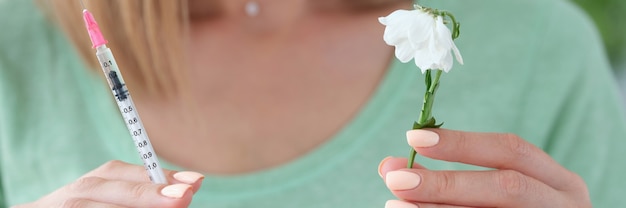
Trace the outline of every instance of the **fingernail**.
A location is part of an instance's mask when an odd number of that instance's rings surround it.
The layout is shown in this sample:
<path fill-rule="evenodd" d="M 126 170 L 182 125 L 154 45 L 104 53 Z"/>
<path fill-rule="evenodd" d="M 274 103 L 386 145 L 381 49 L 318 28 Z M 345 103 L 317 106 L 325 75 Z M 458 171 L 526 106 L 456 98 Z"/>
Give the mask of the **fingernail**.
<path fill-rule="evenodd" d="M 423 130 L 409 130 L 411 131 L 407 131 L 406 135 L 408 144 L 413 147 L 431 147 L 436 145 L 439 141 L 439 135 L 436 133 L 431 131 Z"/>
<path fill-rule="evenodd" d="M 381 178 L 382 178 L 382 173 L 381 169 L 384 163 L 388 160 L 394 158 L 390 156 L 389 156 L 385 158 L 379 163 L 378 169 L 378 173 Z"/>
<path fill-rule="evenodd" d="M 187 191 L 192 189 L 191 185 L 187 184 L 172 184 L 174 185 L 169 185 L 165 187 L 161 190 L 161 194 L 167 197 L 178 199 L 182 197 Z"/>
<path fill-rule="evenodd" d="M 385 182 L 387 186 L 390 190 L 398 191 L 414 189 L 415 188 L 419 185 L 421 181 L 421 177 L 418 175 L 412 172 L 402 171 L 391 171 L 387 173 L 385 178 Z"/>
<path fill-rule="evenodd" d="M 184 183 L 191 184 L 195 183 L 200 180 L 204 178 L 204 175 L 201 174 L 196 172 L 186 171 L 182 171 L 174 174 L 173 177 L 177 180 Z"/>
<path fill-rule="evenodd" d="M 404 201 L 396 200 L 388 200 L 385 205 L 385 208 L 418 208 L 418 206 L 414 204 L 409 203 Z"/>

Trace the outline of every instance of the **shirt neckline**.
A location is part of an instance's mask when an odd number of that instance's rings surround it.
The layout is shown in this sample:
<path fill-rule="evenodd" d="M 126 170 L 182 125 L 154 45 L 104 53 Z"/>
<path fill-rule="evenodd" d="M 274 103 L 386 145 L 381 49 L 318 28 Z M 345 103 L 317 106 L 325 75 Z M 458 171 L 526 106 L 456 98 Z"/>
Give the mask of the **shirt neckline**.
<path fill-rule="evenodd" d="M 380 83 L 370 98 L 358 112 L 340 131 L 327 141 L 303 156 L 292 161 L 266 170 L 230 176 L 206 175 L 202 187 L 196 195 L 203 195 L 205 200 L 210 200 L 211 202 L 232 200 L 272 193 L 303 183 L 320 174 L 330 171 L 335 166 L 348 159 L 370 138 L 372 134 L 391 114 L 392 106 L 397 103 L 402 92 L 407 89 L 410 82 L 409 70 L 404 69 L 398 61 L 394 59 L 389 64 L 388 69 Z M 162 160 L 161 164 L 168 169 L 181 170 L 181 168 Z"/>

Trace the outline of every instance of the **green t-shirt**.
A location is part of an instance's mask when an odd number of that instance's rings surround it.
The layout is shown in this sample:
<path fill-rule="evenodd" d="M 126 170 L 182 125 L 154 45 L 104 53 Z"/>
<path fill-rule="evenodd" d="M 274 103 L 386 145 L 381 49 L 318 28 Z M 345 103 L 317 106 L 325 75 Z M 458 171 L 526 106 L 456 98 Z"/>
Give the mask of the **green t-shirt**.
<path fill-rule="evenodd" d="M 622 161 L 626 156 L 626 119 L 599 37 L 589 19 L 567 1 L 553 0 L 475 0 L 471 1 L 425 0 L 422 5 L 453 11 L 462 24 L 462 35 L 457 43 L 465 59 L 465 66 L 456 65 L 452 72 L 444 74 L 435 105 L 434 114 L 447 128 L 472 131 L 513 132 L 545 150 L 561 164 L 582 176 L 588 184 L 595 207 L 623 207 L 626 191 L 626 167 Z M 32 201 L 72 181 L 108 160 L 121 160 L 137 164 L 141 162 L 101 74 L 88 70 L 66 38 L 37 11 L 32 1 L 16 0 L 0 0 L 0 139 L 0 207 Z M 416 118 L 424 90 L 423 77 L 413 63 L 393 62 L 376 92 L 360 111 L 339 133 L 315 150 L 289 163 L 264 171 L 227 177 L 208 175 L 201 190 L 195 196 L 192 206 L 220 208 L 257 207 L 383 207 L 384 201 L 394 198 L 377 174 L 376 167 L 381 159 L 389 155 L 407 157 L 408 149 L 404 135 Z M 432 169 L 466 169 L 475 167 L 418 157 L 419 162 Z M 166 167 L 178 169 L 163 160 Z"/>

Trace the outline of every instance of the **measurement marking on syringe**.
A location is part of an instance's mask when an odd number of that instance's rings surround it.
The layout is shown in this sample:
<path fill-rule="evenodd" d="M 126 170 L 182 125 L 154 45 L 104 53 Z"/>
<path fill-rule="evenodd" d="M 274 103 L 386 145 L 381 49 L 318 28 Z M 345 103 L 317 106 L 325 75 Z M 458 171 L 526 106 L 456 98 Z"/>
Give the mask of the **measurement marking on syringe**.
<path fill-rule="evenodd" d="M 164 184 L 168 182 L 159 164 L 158 158 L 151 145 L 150 141 L 128 90 L 110 49 L 105 46 L 107 42 L 103 37 L 97 24 L 92 15 L 85 9 L 82 13 L 94 48 L 96 48 L 96 55 L 101 64 L 102 69 L 109 85 L 125 124 L 135 144 L 137 150 L 151 181 L 155 183 Z"/>

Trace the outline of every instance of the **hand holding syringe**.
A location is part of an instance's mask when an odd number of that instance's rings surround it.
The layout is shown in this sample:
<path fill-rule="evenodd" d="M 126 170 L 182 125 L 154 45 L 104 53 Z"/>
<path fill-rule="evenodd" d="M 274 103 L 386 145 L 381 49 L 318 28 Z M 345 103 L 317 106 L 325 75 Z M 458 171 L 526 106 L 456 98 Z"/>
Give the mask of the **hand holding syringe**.
<path fill-rule="evenodd" d="M 13 206 L 14 208 L 59 207 L 187 207 L 191 202 L 192 196 L 199 188 L 204 176 L 195 172 L 179 172 L 168 170 L 163 170 L 151 145 L 123 79 L 114 59 L 110 49 L 106 47 L 106 41 L 103 37 L 92 15 L 87 10 L 83 10 L 83 16 L 98 59 L 126 124 L 144 163 L 143 167 L 118 161 L 111 161 L 87 173 L 76 180 L 33 202 Z M 144 175 L 147 169 L 150 180 Z"/>

